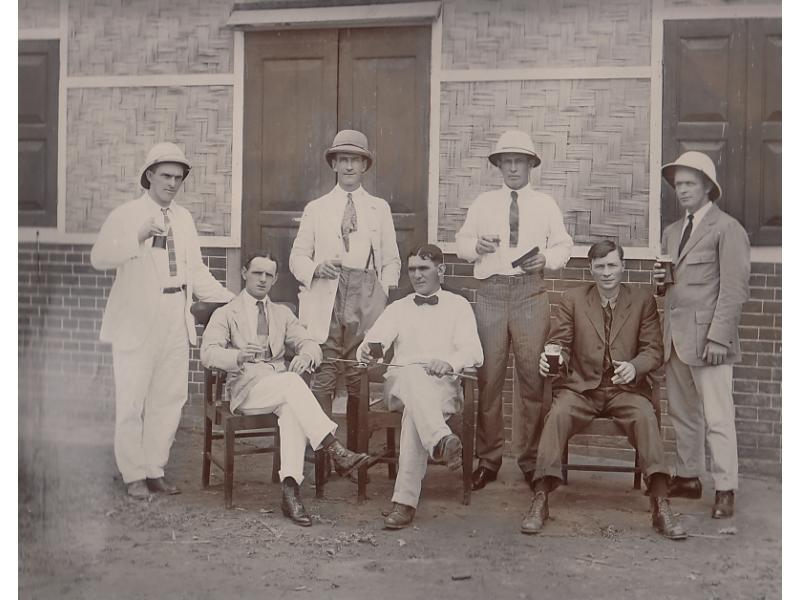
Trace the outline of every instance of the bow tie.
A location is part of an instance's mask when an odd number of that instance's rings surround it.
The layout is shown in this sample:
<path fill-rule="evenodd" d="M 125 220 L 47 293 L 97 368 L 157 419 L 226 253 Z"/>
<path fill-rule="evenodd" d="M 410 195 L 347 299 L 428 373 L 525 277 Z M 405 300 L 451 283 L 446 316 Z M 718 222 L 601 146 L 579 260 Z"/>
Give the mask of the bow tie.
<path fill-rule="evenodd" d="M 419 306 L 426 304 L 431 305 L 437 305 L 439 300 L 438 296 L 434 295 L 429 297 L 422 296 L 417 294 L 414 298 L 415 304 Z"/>

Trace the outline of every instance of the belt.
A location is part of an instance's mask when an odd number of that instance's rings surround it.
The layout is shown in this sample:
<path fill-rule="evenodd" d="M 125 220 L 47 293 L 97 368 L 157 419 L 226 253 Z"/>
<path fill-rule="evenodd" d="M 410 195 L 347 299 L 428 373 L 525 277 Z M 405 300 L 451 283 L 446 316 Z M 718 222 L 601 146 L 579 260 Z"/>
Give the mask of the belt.
<path fill-rule="evenodd" d="M 186 286 L 185 284 L 177 287 L 167 287 L 162 290 L 163 294 L 169 294 L 178 293 L 186 290 Z"/>
<path fill-rule="evenodd" d="M 502 274 L 495 274 L 488 277 L 483 281 L 492 282 L 516 284 L 524 283 L 537 276 L 541 277 L 540 273 L 525 273 L 521 274 L 508 275 Z"/>

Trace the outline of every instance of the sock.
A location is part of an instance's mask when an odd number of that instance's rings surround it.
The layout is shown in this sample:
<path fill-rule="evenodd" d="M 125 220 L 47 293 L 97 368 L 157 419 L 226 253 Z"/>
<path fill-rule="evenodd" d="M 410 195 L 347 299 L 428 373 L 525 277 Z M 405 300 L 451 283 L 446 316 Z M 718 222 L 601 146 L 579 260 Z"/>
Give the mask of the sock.
<path fill-rule="evenodd" d="M 284 486 L 295 488 L 299 487 L 296 481 L 293 477 L 286 477 L 283 481 Z"/>
<path fill-rule="evenodd" d="M 337 439 L 330 433 L 323 438 L 323 439 L 320 445 L 323 448 L 327 448 L 337 441 Z"/>
<path fill-rule="evenodd" d="M 652 497 L 667 497 L 668 493 L 668 475 L 663 473 L 654 473 L 649 479 L 649 495 Z"/>

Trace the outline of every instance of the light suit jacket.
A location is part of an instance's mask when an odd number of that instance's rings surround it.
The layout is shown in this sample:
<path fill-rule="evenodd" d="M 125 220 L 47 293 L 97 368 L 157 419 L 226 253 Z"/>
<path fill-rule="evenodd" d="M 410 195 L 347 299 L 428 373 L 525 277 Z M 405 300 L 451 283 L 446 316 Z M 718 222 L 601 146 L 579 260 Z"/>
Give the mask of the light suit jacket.
<path fill-rule="evenodd" d="M 338 283 L 337 279 L 313 278 L 316 267 L 323 262 L 344 254 L 344 245 L 341 233 L 341 222 L 344 209 L 344 201 L 338 198 L 335 189 L 331 192 L 308 203 L 305 207 L 290 255 L 289 264 L 290 271 L 300 283 L 299 300 L 299 315 L 301 323 L 307 328 L 313 339 L 321 343 L 327 339 Z M 389 286 L 396 286 L 399 279 L 401 265 L 390 207 L 386 201 L 370 195 L 360 187 L 353 197 L 359 219 L 366 216 L 366 223 L 359 222 L 359 228 L 367 226 L 375 255 L 375 262 L 379 280 L 384 291 L 388 295 Z"/>
<path fill-rule="evenodd" d="M 566 388 L 581 393 L 599 387 L 602 378 L 605 341 L 603 310 L 596 283 L 565 290 L 556 311 L 554 324 L 549 342 L 561 344 L 567 375 L 555 379 L 554 388 Z M 651 391 L 645 380 L 647 374 L 663 365 L 663 353 L 660 322 L 655 299 L 650 291 L 621 284 L 613 314 L 610 336 L 610 353 L 612 359 L 632 363 L 636 371 L 636 380 L 619 388 L 651 397 Z"/>
<path fill-rule="evenodd" d="M 200 358 L 203 365 L 208 368 L 218 368 L 228 372 L 227 382 L 232 412 L 242 404 L 253 386 L 266 377 L 286 371 L 285 360 L 285 350 L 287 346 L 297 354 L 303 353 L 311 357 L 315 366 L 322 362 L 322 353 L 319 345 L 311 339 L 307 331 L 288 307 L 266 300 L 266 312 L 269 325 L 269 345 L 272 356 L 268 362 L 246 363 L 240 368 L 236 360 L 239 350 L 247 346 L 248 341 L 253 342 L 251 331 L 252 325 L 248 318 L 244 302 L 250 297 L 243 291 L 228 304 L 215 310 L 203 334 Z"/>
<path fill-rule="evenodd" d="M 151 213 L 152 198 L 146 193 L 137 199 L 126 202 L 112 211 L 102 226 L 91 252 L 91 265 L 98 270 L 116 269 L 116 275 L 108 298 L 100 333 L 100 340 L 112 343 L 116 348 L 129 350 L 139 347 L 146 339 L 155 321 L 154 315 L 162 292 L 155 260 L 150 250 L 151 240 L 147 239 L 140 244 L 137 238 L 138 229 Z M 190 311 L 193 295 L 200 300 L 214 302 L 228 302 L 234 295 L 218 282 L 203 263 L 197 234 L 191 214 L 173 201 L 171 225 L 176 236 L 181 236 L 181 248 L 177 250 L 185 253 L 186 274 L 185 321 L 190 343 L 196 344 L 195 320 Z"/>
<path fill-rule="evenodd" d="M 743 305 L 749 297 L 750 251 L 748 236 L 738 221 L 713 204 L 691 235 L 679 257 L 677 253 L 683 228 L 683 220 L 676 221 L 665 229 L 662 244 L 673 259 L 674 269 L 674 284 L 667 286 L 664 310 L 664 346 L 668 360 L 673 345 L 681 361 L 688 365 L 697 366 L 705 365 L 702 356 L 707 341 L 711 340 L 728 347 L 725 363 L 735 363 L 741 359 L 741 354 L 738 327 Z"/>

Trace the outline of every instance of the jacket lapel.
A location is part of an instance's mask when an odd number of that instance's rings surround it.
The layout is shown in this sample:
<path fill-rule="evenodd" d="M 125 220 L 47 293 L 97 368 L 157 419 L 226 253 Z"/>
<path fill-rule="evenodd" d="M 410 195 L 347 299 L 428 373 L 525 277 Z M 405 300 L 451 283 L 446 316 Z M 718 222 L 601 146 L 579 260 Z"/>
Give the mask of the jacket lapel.
<path fill-rule="evenodd" d="M 249 328 L 249 321 L 245 309 L 245 296 L 244 291 L 231 301 L 230 306 L 230 315 L 231 343 L 234 344 L 234 339 L 242 339 L 246 343 L 250 341 Z"/>
<path fill-rule="evenodd" d="M 588 287 L 586 313 L 590 322 L 594 328 L 601 340 L 605 341 L 602 307 L 600 302 L 599 293 L 595 285 Z"/>
<path fill-rule="evenodd" d="M 279 355 L 282 348 L 283 342 L 282 335 L 283 323 L 279 321 L 274 303 L 269 299 L 266 305 L 266 309 L 269 327 L 269 343 L 271 355 L 274 357 Z"/>
<path fill-rule="evenodd" d="M 709 233 L 719 217 L 720 210 L 714 202 L 696 229 L 693 229 L 692 233 L 676 263 L 686 256 L 699 242 L 705 235 Z"/>
<path fill-rule="evenodd" d="M 616 304 L 612 312 L 613 314 L 609 345 L 614 341 L 623 326 L 630 316 L 631 298 L 629 290 L 623 285 L 621 285 L 619 291 Z"/>

